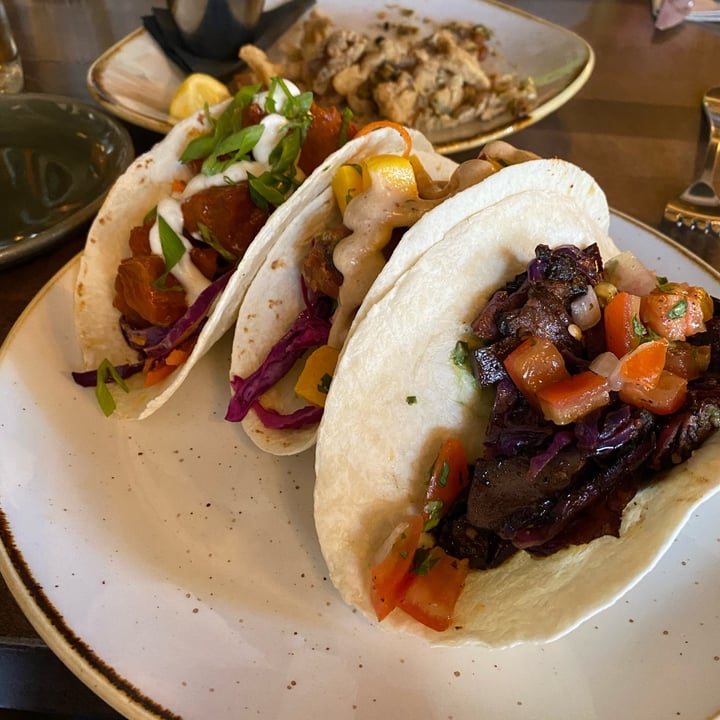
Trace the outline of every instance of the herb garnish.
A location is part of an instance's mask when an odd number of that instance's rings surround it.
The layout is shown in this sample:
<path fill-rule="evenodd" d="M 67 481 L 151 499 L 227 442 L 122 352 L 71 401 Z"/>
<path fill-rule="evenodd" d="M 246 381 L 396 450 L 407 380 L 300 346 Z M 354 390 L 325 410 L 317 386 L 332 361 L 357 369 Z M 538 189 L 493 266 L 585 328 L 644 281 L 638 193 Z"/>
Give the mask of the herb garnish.
<path fill-rule="evenodd" d="M 171 270 L 180 260 L 187 250 L 179 236 L 161 215 L 157 215 L 157 220 L 160 242 L 165 263 L 165 272 L 156 279 L 152 284 L 156 289 L 163 290 L 180 290 L 180 286 L 167 286 L 167 278 Z"/>
<path fill-rule="evenodd" d="M 320 382 L 317 386 L 317 391 L 326 395 L 329 391 L 330 385 L 332 380 L 332 376 L 326 372 L 321 378 Z"/>
<path fill-rule="evenodd" d="M 667 318 L 670 320 L 680 319 L 686 315 L 688 310 L 688 303 L 687 298 L 682 297 L 667 313 Z"/>
<path fill-rule="evenodd" d="M 342 121 L 339 134 L 339 143 L 338 147 L 342 147 L 348 140 L 349 127 L 353 117 L 353 112 L 348 106 L 342 110 Z"/>
<path fill-rule="evenodd" d="M 458 341 L 455 346 L 451 354 L 452 363 L 459 367 L 466 367 L 469 353 L 467 343 L 462 341 Z"/>
<path fill-rule="evenodd" d="M 115 382 L 125 393 L 129 392 L 129 388 L 127 384 L 120 375 L 115 367 L 108 359 L 104 359 L 100 364 L 97 370 L 95 391 L 97 400 L 105 416 L 110 417 L 116 408 L 116 402 L 111 392 L 107 386 L 110 381 Z"/>
<path fill-rule="evenodd" d="M 438 525 L 444 505 L 443 501 L 438 499 L 426 503 L 423 509 L 424 513 L 428 516 L 428 518 L 423 526 L 423 531 L 427 532 Z"/>
<path fill-rule="evenodd" d="M 439 557 L 431 557 L 431 552 L 432 548 L 419 548 L 415 553 L 413 560 L 413 572 L 417 575 L 427 575 L 434 566 L 439 561 Z"/>
<path fill-rule="evenodd" d="M 266 108 L 270 112 L 274 112 L 275 104 L 274 94 L 277 88 L 281 89 L 285 97 L 282 112 L 289 122 L 284 126 L 285 134 L 272 151 L 269 159 L 271 168 L 259 177 L 249 176 L 251 196 L 258 207 L 267 210 L 272 206 L 276 207 L 283 203 L 302 182 L 297 178 L 296 163 L 313 117 L 310 111 L 312 106 L 313 96 L 311 92 L 305 92 L 293 97 L 283 79 L 274 78 L 270 86 Z"/>
<path fill-rule="evenodd" d="M 223 246 L 208 226 L 198 221 L 198 227 L 202 239 L 206 244 L 217 252 L 224 259 L 229 262 L 234 264 L 238 259 L 233 253 Z"/>
<path fill-rule="evenodd" d="M 205 114 L 211 131 L 192 140 L 180 156 L 180 161 L 184 163 L 212 156 L 218 145 L 230 136 L 243 129 L 243 112 L 252 102 L 254 97 L 261 88 L 261 84 L 255 84 L 242 87 L 219 116 L 215 118 L 210 115 L 209 108 L 206 103 Z"/>

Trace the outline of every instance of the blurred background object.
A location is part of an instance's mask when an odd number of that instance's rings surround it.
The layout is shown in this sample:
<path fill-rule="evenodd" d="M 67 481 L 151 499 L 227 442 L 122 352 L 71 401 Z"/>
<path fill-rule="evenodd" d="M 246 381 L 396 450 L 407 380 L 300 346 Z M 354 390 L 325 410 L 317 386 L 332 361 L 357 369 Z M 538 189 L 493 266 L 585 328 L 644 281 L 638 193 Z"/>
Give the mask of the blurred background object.
<path fill-rule="evenodd" d="M 254 30 L 263 11 L 264 0 L 168 0 L 168 6 L 183 39 L 188 48 L 200 56 L 218 59 L 228 59 L 235 56 L 239 46 L 252 39 Z"/>
<path fill-rule="evenodd" d="M 16 93 L 21 91 L 23 87 L 23 72 L 22 63 L 12 31 L 6 10 L 2 0 L 0 0 L 0 93 Z"/>

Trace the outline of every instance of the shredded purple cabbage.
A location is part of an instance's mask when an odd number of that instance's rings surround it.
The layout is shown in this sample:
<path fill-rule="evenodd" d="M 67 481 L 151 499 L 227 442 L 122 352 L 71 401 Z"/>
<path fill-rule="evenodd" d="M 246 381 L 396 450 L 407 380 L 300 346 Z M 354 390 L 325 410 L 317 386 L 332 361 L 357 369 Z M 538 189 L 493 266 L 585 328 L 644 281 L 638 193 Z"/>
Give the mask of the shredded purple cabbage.
<path fill-rule="evenodd" d="M 245 379 L 235 375 L 231 380 L 232 396 L 224 419 L 233 422 L 240 422 L 254 406 L 262 395 L 284 377 L 308 349 L 319 347 L 327 342 L 331 326 L 330 319 L 333 309 L 333 301 L 324 295 L 313 299 L 304 293 L 307 306 L 298 316 L 289 330 L 273 347 L 261 365 Z M 268 427 L 279 427 L 279 420 L 273 419 Z M 289 427 L 297 427 L 291 419 Z"/>
<path fill-rule="evenodd" d="M 561 450 L 572 442 L 574 436 L 572 431 L 567 430 L 563 430 L 558 432 L 554 435 L 550 444 L 545 450 L 531 457 L 529 464 L 529 480 L 534 479 L 541 471 Z"/>
<path fill-rule="evenodd" d="M 211 306 L 227 285 L 233 272 L 231 269 L 214 281 L 203 290 L 195 301 L 187 310 L 184 315 L 171 326 L 154 344 L 150 344 L 140 349 L 146 357 L 157 359 L 165 357 L 170 351 L 199 329 L 207 318 Z"/>
<path fill-rule="evenodd" d="M 207 319 L 211 306 L 225 288 L 233 272 L 232 270 L 225 273 L 205 288 L 180 319 L 170 327 L 151 326 L 145 329 L 133 329 L 121 317 L 120 328 L 128 345 L 138 352 L 139 362 L 115 366 L 116 371 L 124 379 L 143 370 L 145 358 L 160 359 L 164 358 L 180 343 L 199 330 Z M 94 387 L 97 383 L 97 369 L 71 373 L 76 384 L 86 387 Z"/>
<path fill-rule="evenodd" d="M 282 414 L 274 410 L 263 407 L 259 401 L 253 404 L 252 408 L 259 418 L 265 427 L 276 429 L 295 429 L 319 423 L 323 413 L 323 408 L 316 406 L 307 406 L 299 409 L 289 414 Z"/>
<path fill-rule="evenodd" d="M 91 370 L 79 372 L 73 371 L 72 376 L 75 382 L 82 387 L 96 387 L 98 369 Z M 122 379 L 126 379 L 139 372 L 143 369 L 144 362 L 138 362 L 136 363 L 128 363 L 115 366 L 115 370 Z M 109 382 L 114 382 L 111 376 L 108 379 Z"/>

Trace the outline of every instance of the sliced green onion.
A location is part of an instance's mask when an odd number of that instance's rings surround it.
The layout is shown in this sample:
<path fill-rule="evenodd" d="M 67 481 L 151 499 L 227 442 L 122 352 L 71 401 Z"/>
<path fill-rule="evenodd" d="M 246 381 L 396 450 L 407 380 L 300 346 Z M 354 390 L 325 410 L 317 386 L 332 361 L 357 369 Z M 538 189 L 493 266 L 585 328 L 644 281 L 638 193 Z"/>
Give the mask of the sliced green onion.
<path fill-rule="evenodd" d="M 97 400 L 105 416 L 108 417 L 113 414 L 116 408 L 116 402 L 108 386 L 109 382 L 114 381 L 124 392 L 129 393 L 129 386 L 119 374 L 114 366 L 108 359 L 104 359 L 98 367 L 95 392 Z"/>
<path fill-rule="evenodd" d="M 212 232 L 205 224 L 198 222 L 198 226 L 202 239 L 206 244 L 217 252 L 228 262 L 235 263 L 238 259 L 234 254 L 224 247 Z"/>
<path fill-rule="evenodd" d="M 186 251 L 185 246 L 179 236 L 161 215 L 158 215 L 157 219 L 161 246 L 167 271 L 171 270 L 180 260 Z"/>

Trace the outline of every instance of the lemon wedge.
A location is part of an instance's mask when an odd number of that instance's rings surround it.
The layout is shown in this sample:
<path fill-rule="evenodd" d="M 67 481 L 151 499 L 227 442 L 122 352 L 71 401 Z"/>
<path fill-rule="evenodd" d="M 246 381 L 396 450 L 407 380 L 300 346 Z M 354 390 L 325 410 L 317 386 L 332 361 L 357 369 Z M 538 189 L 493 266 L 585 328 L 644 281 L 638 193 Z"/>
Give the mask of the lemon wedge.
<path fill-rule="evenodd" d="M 186 118 L 196 111 L 204 107 L 205 103 L 213 105 L 230 97 L 230 93 L 227 86 L 212 76 L 202 73 L 193 73 L 185 78 L 173 96 L 169 110 L 170 114 L 173 118 L 180 119 Z"/>

